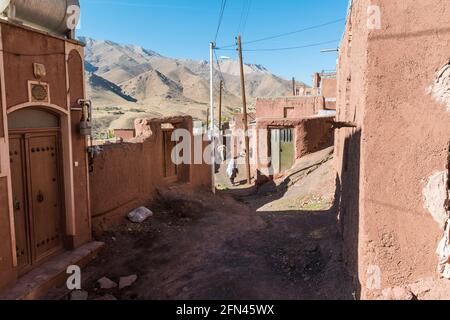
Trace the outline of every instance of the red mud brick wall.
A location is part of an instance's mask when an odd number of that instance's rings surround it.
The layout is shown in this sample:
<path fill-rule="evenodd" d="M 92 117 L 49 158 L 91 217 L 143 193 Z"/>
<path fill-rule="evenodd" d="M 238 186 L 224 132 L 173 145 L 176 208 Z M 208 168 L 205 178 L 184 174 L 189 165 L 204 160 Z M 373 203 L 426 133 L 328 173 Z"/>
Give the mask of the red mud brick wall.
<path fill-rule="evenodd" d="M 307 154 L 313 153 L 332 146 L 334 142 L 334 131 L 331 123 L 335 117 L 313 117 L 297 120 L 282 119 L 264 120 L 257 120 L 257 131 L 262 132 L 271 128 L 294 128 L 295 154 L 295 160 L 297 161 Z M 257 134 L 257 158 L 258 182 L 262 183 L 275 177 L 269 175 L 268 168 L 270 154 L 269 145 L 270 147 L 268 130 L 266 134 Z"/>
<path fill-rule="evenodd" d="M 8 197 L 7 178 L 3 177 L 4 178 L 0 178 L 0 233 L 2 236 L 2 241 L 0 241 L 0 288 L 3 288 L 10 284 L 15 280 L 16 276 L 16 272 L 13 267 L 13 264 L 11 250 L 11 235 L 9 213 L 8 201 Z"/>
<path fill-rule="evenodd" d="M 336 163 L 339 176 L 339 184 L 342 189 L 340 215 L 345 244 L 345 258 L 349 267 L 353 272 L 362 298 L 375 298 L 380 292 L 367 287 L 368 275 L 371 266 L 377 266 L 381 272 L 381 289 L 407 284 L 429 277 L 437 277 L 437 258 L 435 251 L 443 231 L 430 212 L 425 208 L 424 189 L 433 173 L 445 171 L 447 161 L 447 146 L 450 139 L 450 117 L 448 105 L 432 96 L 429 89 L 434 83 L 437 73 L 450 59 L 450 31 L 445 26 L 450 17 L 450 11 L 445 9 L 443 2 L 438 0 L 418 1 L 356 0 L 341 48 L 338 71 L 339 84 L 338 105 L 338 121 L 356 121 L 359 127 L 355 129 L 340 129 L 336 137 Z M 379 6 L 381 10 L 381 30 L 367 30 L 367 8 L 370 4 Z M 350 47 L 349 32 L 353 33 Z"/>
<path fill-rule="evenodd" d="M 337 78 L 322 78 L 322 94 L 325 100 L 325 109 L 330 110 L 336 110 L 336 102 L 332 100 L 336 99 L 337 95 Z"/>
<path fill-rule="evenodd" d="M 46 66 L 47 75 L 40 80 L 49 84 L 50 88 L 50 98 L 51 102 L 67 110 L 67 98 L 65 58 L 65 41 L 29 30 L 18 27 L 10 24 L 2 23 L 3 48 L 4 52 L 5 79 L 7 106 L 8 108 L 29 101 L 28 92 L 28 80 L 35 80 L 33 72 L 33 63 L 40 63 Z"/>
<path fill-rule="evenodd" d="M 284 98 L 262 99 L 258 99 L 256 103 L 256 119 L 267 118 L 284 118 L 286 108 L 294 108 L 294 110 L 289 112 L 289 118 L 303 118 L 316 115 L 319 111 L 324 109 L 324 102 L 322 97 L 282 97 Z"/>
<path fill-rule="evenodd" d="M 130 211 L 140 206 L 146 206 L 150 204 L 159 188 L 166 188 L 171 185 L 163 176 L 163 156 L 162 131 L 153 126 L 152 135 L 143 141 L 109 145 L 102 146 L 103 150 L 94 160 L 94 170 L 90 178 L 93 228 L 95 233 L 100 233 L 121 222 Z M 188 188 L 207 188 L 211 186 L 211 166 L 204 164 L 180 166 L 178 171 L 179 183 L 183 183 Z M 203 151 L 207 143 L 203 142 Z"/>
<path fill-rule="evenodd" d="M 88 174 L 87 145 L 86 137 L 79 134 L 79 122 L 81 118 L 81 111 L 71 111 L 72 147 L 73 161 L 78 162 L 78 166 L 74 167 L 74 190 L 76 197 L 75 206 L 77 235 L 72 239 L 74 248 L 91 240 L 90 216 L 89 199 L 89 179 Z M 84 64 L 83 59 L 77 50 L 72 50 L 69 54 L 68 68 L 69 78 L 70 107 L 74 107 L 78 106 L 78 100 L 84 98 Z"/>
<path fill-rule="evenodd" d="M 135 130 L 133 129 L 128 130 L 126 129 L 116 129 L 118 130 L 114 130 L 114 134 L 116 138 L 120 138 L 124 140 L 130 140 L 134 138 L 135 136 Z"/>

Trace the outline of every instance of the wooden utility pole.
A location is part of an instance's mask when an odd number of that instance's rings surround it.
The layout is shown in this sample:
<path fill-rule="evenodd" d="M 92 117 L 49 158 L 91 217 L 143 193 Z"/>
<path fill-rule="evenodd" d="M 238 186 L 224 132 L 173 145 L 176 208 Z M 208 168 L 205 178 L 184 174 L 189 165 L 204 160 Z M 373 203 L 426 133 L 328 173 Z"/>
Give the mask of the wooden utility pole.
<path fill-rule="evenodd" d="M 292 80 L 293 96 L 296 96 L 296 84 L 295 77 L 293 77 Z"/>
<path fill-rule="evenodd" d="M 239 51 L 240 67 L 241 89 L 242 100 L 243 102 L 243 113 L 244 117 L 243 121 L 244 123 L 245 139 L 245 157 L 247 176 L 247 180 L 248 184 L 251 184 L 251 179 L 250 156 L 249 152 L 250 148 L 249 145 L 248 126 L 248 122 L 247 107 L 245 87 L 244 68 L 242 49 L 242 44 L 241 37 L 242 36 L 238 35 L 237 39 L 238 53 Z"/>
<path fill-rule="evenodd" d="M 222 93 L 224 84 L 222 79 L 220 82 L 219 99 L 219 108 L 218 123 L 219 132 L 223 131 L 222 130 Z"/>
<path fill-rule="evenodd" d="M 216 165 L 216 160 L 215 156 L 216 156 L 215 152 L 216 146 L 214 119 L 214 105 L 213 82 L 213 77 L 214 55 L 215 45 L 212 41 L 210 44 L 210 120 L 210 133 L 212 150 L 211 151 L 211 173 L 212 191 L 215 195 L 216 191 L 215 181 Z"/>

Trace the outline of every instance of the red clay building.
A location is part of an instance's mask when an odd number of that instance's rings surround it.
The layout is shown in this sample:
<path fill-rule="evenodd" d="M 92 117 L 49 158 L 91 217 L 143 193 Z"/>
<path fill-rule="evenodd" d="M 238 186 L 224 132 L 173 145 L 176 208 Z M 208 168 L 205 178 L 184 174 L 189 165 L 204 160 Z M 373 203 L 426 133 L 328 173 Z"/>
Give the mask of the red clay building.
<path fill-rule="evenodd" d="M 352 4 L 340 50 L 338 69 L 337 122 L 354 122 L 357 128 L 342 128 L 336 132 L 336 166 L 340 191 L 340 218 L 345 245 L 344 255 L 348 268 L 355 276 L 358 298 L 449 298 L 448 280 L 439 280 L 440 275 L 437 271 L 438 260 L 436 250 L 448 219 L 445 204 L 448 194 L 448 147 L 450 139 L 450 102 L 448 94 L 450 79 L 450 30 L 445 27 L 450 15 L 443 2 L 438 0 L 419 1 L 413 0 L 355 0 Z M 447 286 L 443 296 L 432 295 L 439 281 Z"/>
<path fill-rule="evenodd" d="M 80 134 L 79 127 L 83 111 L 79 100 L 85 98 L 83 45 L 77 41 L 71 40 L 0 20 L 0 173 L 0 233 L 2 237 L 0 244 L 0 290 L 12 285 L 22 276 L 58 255 L 81 246 L 91 241 L 91 227 L 86 136 Z"/>
<path fill-rule="evenodd" d="M 257 181 L 261 183 L 278 176 L 291 169 L 300 158 L 309 153 L 315 152 L 327 147 L 332 146 L 334 137 L 332 127 L 333 122 L 336 96 L 336 74 L 323 72 L 313 74 L 313 84 L 311 88 L 303 88 L 301 96 L 297 96 L 257 99 L 256 105 L 256 129 L 253 134 L 257 138 L 253 140 L 256 157 Z"/>

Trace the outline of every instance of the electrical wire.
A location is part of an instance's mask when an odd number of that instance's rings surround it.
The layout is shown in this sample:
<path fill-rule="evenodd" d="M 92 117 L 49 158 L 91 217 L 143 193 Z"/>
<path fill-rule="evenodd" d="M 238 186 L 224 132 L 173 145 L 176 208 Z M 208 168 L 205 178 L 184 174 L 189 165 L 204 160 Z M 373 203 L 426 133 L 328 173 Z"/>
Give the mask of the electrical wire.
<path fill-rule="evenodd" d="M 283 37 L 312 30 L 321 28 L 341 22 L 345 21 L 346 19 L 344 18 L 343 18 L 335 20 L 316 25 L 289 32 L 271 36 L 258 39 L 249 41 L 243 42 L 243 46 L 245 44 L 250 44 L 265 41 Z M 231 44 L 233 45 L 222 46 L 217 49 L 223 49 L 230 48 L 235 46 L 235 44 Z"/>
<path fill-rule="evenodd" d="M 214 41 L 215 42 L 216 42 L 219 34 L 222 23 L 225 10 L 227 2 L 227 0 L 222 0 L 221 8 L 220 11 L 219 15 L 219 19 L 215 36 Z"/>
<path fill-rule="evenodd" d="M 243 49 L 242 51 L 252 52 L 269 51 L 282 51 L 300 49 L 325 45 L 326 44 L 335 43 L 340 41 L 340 39 L 334 39 L 336 40 L 332 40 L 324 42 L 316 43 L 305 45 L 292 47 L 276 48 L 256 49 Z M 218 48 L 215 50 L 224 51 L 235 51 L 235 49 L 224 49 Z"/>
<path fill-rule="evenodd" d="M 240 32 L 237 32 L 243 35 L 246 29 L 247 24 L 251 9 L 252 4 L 252 0 L 248 0 L 247 10 L 242 24 Z"/>
<path fill-rule="evenodd" d="M 236 33 L 238 34 L 242 32 L 246 25 L 250 10 L 251 4 L 251 0 L 244 0 L 241 15 L 240 20 L 237 31 Z"/>
<path fill-rule="evenodd" d="M 218 69 L 219 73 L 219 77 L 221 80 L 223 84 L 224 89 L 226 90 L 225 78 L 224 78 L 221 68 L 220 63 L 216 52 L 214 49 L 214 54 L 215 56 Z"/>

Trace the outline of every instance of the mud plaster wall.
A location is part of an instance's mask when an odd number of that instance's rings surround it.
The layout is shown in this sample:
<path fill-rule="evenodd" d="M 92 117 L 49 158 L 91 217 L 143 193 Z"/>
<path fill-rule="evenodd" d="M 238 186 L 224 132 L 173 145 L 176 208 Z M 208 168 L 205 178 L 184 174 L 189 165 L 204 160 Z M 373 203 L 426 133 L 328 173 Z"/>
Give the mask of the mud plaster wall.
<path fill-rule="evenodd" d="M 280 119 L 266 119 L 257 121 L 257 132 L 265 132 L 268 134 L 258 134 L 257 138 L 258 152 L 257 166 L 258 176 L 258 182 L 263 182 L 275 178 L 269 173 L 270 161 L 270 143 L 269 139 L 270 135 L 269 128 L 294 128 L 294 133 L 295 161 L 297 161 L 306 155 L 332 146 L 334 142 L 334 131 L 331 123 L 334 117 L 317 117 L 313 118 L 296 120 Z"/>
<path fill-rule="evenodd" d="M 124 140 L 130 140 L 134 138 L 135 136 L 135 130 L 133 129 L 120 129 L 118 130 L 114 130 L 114 133 L 115 137 L 120 138 Z"/>
<path fill-rule="evenodd" d="M 0 178 L 0 234 L 2 237 L 2 241 L 0 241 L 0 288 L 3 288 L 10 284 L 16 278 L 16 273 L 13 267 L 13 263 L 11 253 L 11 235 L 9 214 L 8 201 L 8 197 L 7 178 Z"/>
<path fill-rule="evenodd" d="M 6 105 L 1 104 L 1 108 L 10 108 L 20 104 L 29 102 L 28 81 L 36 81 L 33 71 L 33 63 L 40 63 L 46 66 L 46 75 L 41 81 L 48 83 L 50 88 L 50 102 L 65 110 L 68 106 L 68 93 L 70 93 L 72 100 L 84 97 L 83 63 L 81 58 L 68 61 L 71 67 L 69 83 L 73 84 L 69 89 L 66 84 L 66 45 L 69 41 L 73 47 L 78 49 L 82 47 L 76 42 L 54 37 L 23 27 L 0 21 L 1 26 L 4 64 Z M 5 177 L 0 177 L 0 232 L 2 239 L 0 246 L 0 288 L 2 289 L 11 284 L 17 279 L 17 270 L 13 268 L 11 249 L 11 234 L 8 203 L 8 189 Z M 86 188 L 87 184 L 87 175 L 82 168 L 86 151 L 83 144 L 77 146 L 75 132 L 73 130 L 73 153 L 74 159 L 78 159 L 81 171 L 74 170 L 75 183 L 74 188 L 75 194 L 80 196 L 76 199 L 76 210 L 77 236 L 73 240 L 71 246 L 78 246 L 90 239 L 90 228 L 81 222 L 88 217 L 86 212 L 88 208 Z M 0 144 L 0 157 L 6 157 L 9 162 L 9 154 L 3 152 L 4 148 Z M 5 127 L 7 120 L 2 116 L 2 126 Z M 9 171 L 0 173 L 2 175 L 10 175 Z M 3 129 L 0 135 L 4 136 Z"/>
<path fill-rule="evenodd" d="M 65 43 L 63 40 L 51 37 L 26 29 L 21 28 L 10 24 L 2 23 L 2 30 L 4 57 L 7 108 L 29 101 L 28 92 L 28 80 L 36 80 L 33 73 L 33 63 L 45 64 L 47 75 L 40 80 L 50 85 L 50 97 L 51 103 L 67 109 L 67 98 L 65 56 Z"/>
<path fill-rule="evenodd" d="M 335 167 L 337 174 L 337 189 L 340 194 L 339 201 L 339 220 L 344 241 L 344 259 L 347 269 L 353 276 L 357 294 L 361 292 L 360 277 L 360 263 L 359 259 L 360 211 L 359 204 L 360 192 L 361 150 L 360 146 L 361 140 L 361 134 L 360 129 L 342 128 L 335 131 Z M 370 1 L 354 1 L 352 13 L 347 21 L 344 37 L 341 43 L 337 71 L 337 121 L 355 121 L 360 128 L 362 122 L 362 117 L 365 105 L 365 76 L 367 41 L 367 29 L 365 25 L 363 16 Z"/>
<path fill-rule="evenodd" d="M 337 94 L 337 80 L 338 79 L 329 77 L 327 78 L 322 78 L 322 94 L 324 98 L 336 98 Z"/>
<path fill-rule="evenodd" d="M 161 123 L 159 122 L 145 124 L 148 130 L 137 129 L 138 138 L 144 132 L 149 135 L 142 139 L 136 139 L 135 142 L 103 146 L 103 151 L 94 159 L 94 169 L 90 179 L 93 226 L 94 232 L 100 233 L 121 222 L 130 211 L 140 206 L 147 206 L 154 199 L 157 189 L 169 187 L 173 183 L 166 180 L 163 175 L 163 152 Z M 178 172 L 179 183 L 184 183 L 187 188 L 205 188 L 211 186 L 211 166 L 204 164 L 196 165 L 182 165 Z M 197 141 L 204 151 L 208 143 L 202 141 L 202 136 Z M 192 130 L 191 124 L 187 129 Z"/>
<path fill-rule="evenodd" d="M 435 252 L 442 230 L 426 207 L 423 192 L 431 176 L 445 170 L 447 159 L 447 146 L 450 136 L 450 120 L 447 106 L 431 95 L 429 88 L 435 81 L 436 74 L 450 58 L 450 31 L 443 27 L 450 17 L 450 8 L 438 0 L 422 2 L 410 0 L 401 1 L 373 0 L 370 4 L 381 6 L 382 30 L 367 30 L 367 0 L 355 1 L 351 17 L 352 31 L 351 47 L 347 44 L 350 37 L 348 26 L 339 60 L 338 120 L 355 121 L 360 125 L 359 129 L 340 129 L 336 139 L 337 167 L 340 178 L 339 183 L 342 189 L 340 218 L 342 222 L 345 245 L 345 258 L 351 270 L 355 271 L 358 279 L 362 298 L 372 298 L 377 296 L 377 288 L 367 288 L 369 266 L 377 266 L 381 272 L 381 289 L 409 283 L 425 277 L 436 276 L 437 259 Z"/>
<path fill-rule="evenodd" d="M 76 247 L 91 240 L 90 215 L 88 185 L 88 179 L 87 146 L 86 137 L 79 134 L 79 123 L 81 119 L 81 111 L 71 111 L 72 135 L 72 143 L 73 161 L 79 164 L 74 167 L 74 189 L 76 196 L 75 206 L 77 235 L 72 240 L 72 245 Z M 68 58 L 69 90 L 70 98 L 70 107 L 78 107 L 77 101 L 84 98 L 84 63 L 82 58 L 77 50 L 70 50 Z M 83 52 L 82 48 L 77 48 Z"/>
<path fill-rule="evenodd" d="M 285 118 L 285 108 L 294 108 L 294 112 L 290 112 L 289 118 L 303 118 L 312 116 L 318 114 L 319 111 L 324 109 L 324 101 L 323 97 L 281 97 L 283 98 L 263 99 L 258 99 L 256 103 L 256 119 L 267 118 Z"/>

